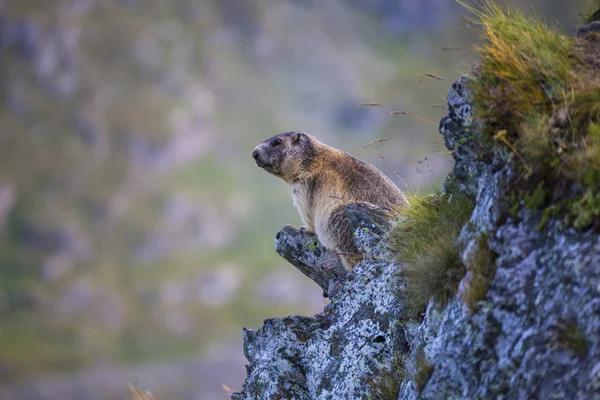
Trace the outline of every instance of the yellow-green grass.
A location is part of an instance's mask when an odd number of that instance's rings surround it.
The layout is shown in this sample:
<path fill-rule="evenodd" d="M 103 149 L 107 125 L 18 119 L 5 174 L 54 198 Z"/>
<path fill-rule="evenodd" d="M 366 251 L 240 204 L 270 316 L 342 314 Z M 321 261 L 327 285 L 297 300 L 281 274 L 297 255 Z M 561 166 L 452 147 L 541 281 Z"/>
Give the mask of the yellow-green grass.
<path fill-rule="evenodd" d="M 397 261 L 404 265 L 403 274 L 405 285 L 402 295 L 404 299 L 408 318 L 419 319 L 431 297 L 443 306 L 456 294 L 460 280 L 464 277 L 466 269 L 460 258 L 456 245 L 457 238 L 464 224 L 468 221 L 474 206 L 474 201 L 464 194 L 457 193 L 453 195 L 409 195 L 409 205 L 399 210 L 398 222 L 391 236 L 391 242 Z"/>
<path fill-rule="evenodd" d="M 588 24 L 594 21 L 600 21 L 600 0 L 594 0 L 588 12 L 581 16 L 584 23 Z"/>
<path fill-rule="evenodd" d="M 512 198 L 517 204 L 516 211 L 521 205 L 536 210 L 545 210 L 545 216 L 562 216 L 567 223 L 577 228 L 600 227 L 600 127 L 600 78 L 597 61 L 600 51 L 600 35 L 593 33 L 576 37 L 564 35 L 554 27 L 548 26 L 536 17 L 529 17 L 513 9 L 502 9 L 490 0 L 481 0 L 476 8 L 465 6 L 475 14 L 480 25 L 483 42 L 477 49 L 481 57 L 480 63 L 474 70 L 472 94 L 476 119 L 481 122 L 481 141 L 488 141 L 493 138 L 496 146 L 506 149 L 507 160 L 515 165 L 517 173 L 511 184 Z"/>

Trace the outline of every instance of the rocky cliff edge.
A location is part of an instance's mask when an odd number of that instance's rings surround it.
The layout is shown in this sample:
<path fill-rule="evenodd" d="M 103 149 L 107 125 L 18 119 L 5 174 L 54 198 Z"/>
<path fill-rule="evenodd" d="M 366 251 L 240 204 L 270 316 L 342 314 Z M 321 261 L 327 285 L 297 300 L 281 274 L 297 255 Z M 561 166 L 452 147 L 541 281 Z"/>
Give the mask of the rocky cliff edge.
<path fill-rule="evenodd" d="M 457 237 L 456 246 L 461 260 L 467 266 L 485 242 L 494 267 L 483 292 L 470 307 L 464 298 L 475 273 L 468 268 L 454 295 L 445 305 L 433 299 L 428 302 L 425 313 L 416 318 L 407 317 L 404 268 L 390 243 L 389 234 L 402 220 L 387 220 L 377 211 L 360 204 L 349 206 L 346 213 L 355 231 L 355 240 L 365 259 L 348 276 L 335 261 L 335 257 L 319 245 L 314 236 L 287 226 L 278 234 L 275 245 L 278 253 L 321 286 L 331 301 L 320 314 L 310 317 L 294 316 L 270 319 L 258 330 L 244 330 L 244 351 L 249 362 L 246 381 L 241 392 L 232 395 L 232 399 L 540 399 L 600 399 L 600 238 L 596 229 L 575 229 L 562 219 L 527 206 L 511 197 L 511 184 L 520 173 L 514 157 L 507 157 L 506 149 L 496 147 L 483 156 L 476 139 L 483 128 L 473 114 L 472 77 L 465 76 L 453 85 L 448 95 L 448 115 L 441 120 L 440 131 L 456 162 L 443 190 L 448 197 L 460 192 L 475 199 L 473 211 Z M 586 34 L 595 29 L 592 23 L 579 33 Z"/>

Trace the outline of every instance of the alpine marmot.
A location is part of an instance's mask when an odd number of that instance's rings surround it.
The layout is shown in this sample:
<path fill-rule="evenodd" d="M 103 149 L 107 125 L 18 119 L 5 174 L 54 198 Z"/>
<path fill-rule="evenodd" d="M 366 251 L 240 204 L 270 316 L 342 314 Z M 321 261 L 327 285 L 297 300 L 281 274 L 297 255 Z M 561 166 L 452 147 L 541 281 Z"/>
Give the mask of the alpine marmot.
<path fill-rule="evenodd" d="M 287 132 L 275 136 L 262 142 L 253 150 L 252 155 L 258 166 L 291 185 L 294 204 L 297 208 L 308 232 L 315 233 L 322 246 L 338 253 L 346 270 L 350 271 L 361 258 L 354 243 L 353 234 L 344 212 L 344 206 L 356 202 L 365 202 L 390 211 L 407 203 L 403 193 L 391 180 L 375 167 L 354 157 L 349 154 L 322 143 L 312 136 L 302 132 Z"/>

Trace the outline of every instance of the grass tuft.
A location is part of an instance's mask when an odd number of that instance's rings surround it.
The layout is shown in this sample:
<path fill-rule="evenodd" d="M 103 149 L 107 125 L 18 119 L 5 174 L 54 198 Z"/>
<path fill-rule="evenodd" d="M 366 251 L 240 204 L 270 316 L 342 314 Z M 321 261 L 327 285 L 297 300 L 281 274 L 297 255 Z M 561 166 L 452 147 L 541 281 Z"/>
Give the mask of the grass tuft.
<path fill-rule="evenodd" d="M 588 12 L 584 15 L 582 17 L 583 23 L 588 24 L 595 21 L 600 21 L 600 0 L 594 0 L 591 7 Z"/>
<path fill-rule="evenodd" d="M 518 135 L 520 125 L 528 119 L 531 109 L 549 113 L 552 107 L 552 97 L 565 90 L 565 82 L 570 80 L 572 58 L 574 53 L 572 39 L 546 26 L 536 18 L 529 18 L 517 10 L 502 10 L 493 1 L 481 1 L 479 9 L 465 6 L 477 16 L 481 25 L 484 44 L 476 49 L 481 56 L 477 79 L 473 86 L 474 101 L 477 105 L 476 116 L 485 123 L 485 127 L 493 136 L 503 129 L 507 131 L 509 141 Z"/>
<path fill-rule="evenodd" d="M 510 184 L 516 203 L 508 208 L 522 207 L 544 211 L 544 224 L 550 218 L 563 217 L 565 222 L 578 229 L 600 228 L 600 80 L 598 59 L 600 59 L 600 35 L 593 33 L 575 37 L 564 35 L 554 28 L 546 25 L 537 17 L 528 17 L 514 9 L 502 9 L 491 0 L 480 0 L 477 8 L 464 6 L 476 15 L 484 42 L 477 49 L 481 57 L 472 85 L 472 92 L 475 115 L 482 125 L 481 142 L 493 139 L 496 148 L 503 148 L 507 161 L 516 166 L 517 175 Z M 600 0 L 598 1 L 592 14 L 600 11 Z"/>
<path fill-rule="evenodd" d="M 398 222 L 391 236 L 391 244 L 398 262 L 403 263 L 405 267 L 403 271 L 406 287 L 402 295 L 406 300 L 405 305 L 409 318 L 419 319 L 425 310 L 427 304 L 432 297 L 443 306 L 456 294 L 459 283 L 466 271 L 455 245 L 458 236 L 463 226 L 468 221 L 475 203 L 462 193 L 451 195 L 428 195 L 420 196 L 413 194 L 408 196 L 409 204 L 399 211 Z"/>

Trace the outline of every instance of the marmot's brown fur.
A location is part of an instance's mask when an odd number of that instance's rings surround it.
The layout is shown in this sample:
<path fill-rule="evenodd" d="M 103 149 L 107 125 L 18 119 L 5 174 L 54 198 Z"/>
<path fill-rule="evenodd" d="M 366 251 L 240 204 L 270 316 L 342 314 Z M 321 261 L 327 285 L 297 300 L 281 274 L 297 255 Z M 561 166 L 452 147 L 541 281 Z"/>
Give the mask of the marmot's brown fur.
<path fill-rule="evenodd" d="M 360 258 L 353 239 L 353 233 L 344 214 L 344 206 L 356 202 L 366 202 L 385 209 L 391 210 L 406 203 L 406 198 L 399 188 L 377 168 L 356 158 L 349 154 L 322 143 L 312 136 L 302 132 L 286 132 L 268 139 L 256 146 L 252 154 L 258 166 L 291 185 L 294 204 L 298 209 L 307 231 L 315 234 L 323 246 L 339 253 L 345 268 L 350 272 Z"/>

